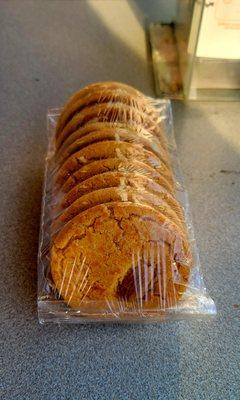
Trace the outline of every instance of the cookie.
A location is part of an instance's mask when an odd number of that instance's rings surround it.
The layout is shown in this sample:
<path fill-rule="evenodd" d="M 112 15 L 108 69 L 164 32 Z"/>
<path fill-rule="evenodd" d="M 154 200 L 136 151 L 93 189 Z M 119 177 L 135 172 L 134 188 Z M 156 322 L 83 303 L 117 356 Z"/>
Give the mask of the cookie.
<path fill-rule="evenodd" d="M 62 143 L 60 147 L 55 150 L 58 157 L 64 152 L 71 146 L 80 139 L 84 138 L 88 134 L 97 131 L 101 131 L 111 129 L 127 129 L 131 131 L 134 135 L 149 139 L 154 141 L 153 142 L 157 141 L 157 142 L 164 150 L 167 154 L 167 150 L 162 146 L 161 142 L 158 137 L 145 129 L 139 124 L 134 124 L 128 125 L 127 123 L 109 122 L 89 122 L 74 132 Z"/>
<path fill-rule="evenodd" d="M 69 176 L 65 183 L 61 187 L 61 193 L 67 193 L 77 185 L 94 176 L 99 174 L 108 172 L 133 173 L 138 173 L 146 176 L 156 182 L 167 191 L 172 194 L 174 194 L 174 189 L 172 185 L 164 178 L 153 168 L 146 163 L 134 160 L 122 160 L 119 158 L 106 158 L 108 159 L 99 160 L 91 162 L 84 166 L 79 168 L 76 172 Z"/>
<path fill-rule="evenodd" d="M 165 199 L 168 204 L 175 210 L 181 219 L 183 218 L 183 213 L 181 208 L 179 204 L 176 200 L 165 188 L 155 181 L 148 177 L 139 173 L 135 172 L 130 172 L 108 171 L 110 172 L 105 172 L 95 175 L 80 183 L 73 187 L 69 192 L 64 195 L 62 200 L 60 204 L 60 210 L 68 207 L 75 201 L 80 197 L 93 191 L 100 189 L 112 187 L 122 188 L 123 189 L 128 186 L 132 187 L 142 192 L 146 191 L 151 193 L 158 194 Z"/>
<path fill-rule="evenodd" d="M 141 144 L 143 147 L 157 155 L 164 164 L 169 167 L 169 158 L 166 151 L 162 147 L 159 141 L 156 137 L 153 137 L 149 134 L 145 135 L 139 132 L 138 134 L 126 126 L 125 128 L 107 128 L 89 133 L 82 138 L 75 141 L 68 147 L 62 152 L 58 152 L 56 162 L 60 165 L 71 155 L 87 146 L 88 145 L 106 140 L 111 141 L 120 141 Z"/>
<path fill-rule="evenodd" d="M 139 257 L 133 256 L 133 265 L 137 264 L 137 268 L 131 268 L 118 287 L 117 295 L 120 299 L 116 302 L 106 302 L 110 306 L 113 313 L 118 314 L 123 310 L 142 314 L 147 312 L 164 312 L 166 309 L 174 307 L 187 288 L 190 272 L 190 267 L 181 267 L 181 275 L 176 264 L 173 259 L 170 246 L 160 241 L 156 243 L 152 242 L 149 246 L 145 246 L 143 255 L 139 263 Z"/>
<path fill-rule="evenodd" d="M 62 131 L 67 123 L 72 119 L 75 114 L 81 112 L 85 107 L 104 103 L 119 103 L 127 105 L 136 108 L 142 112 L 149 114 L 157 123 L 158 117 L 156 111 L 150 104 L 149 100 L 143 96 L 138 96 L 128 93 L 125 89 L 119 88 L 114 89 L 103 89 L 94 91 L 79 99 L 73 103 L 65 106 L 57 126 L 56 133 L 56 137 Z"/>
<path fill-rule="evenodd" d="M 146 204 L 156 208 L 159 212 L 172 221 L 183 231 L 185 230 L 183 222 L 183 216 L 177 202 L 160 192 L 157 195 L 149 192 L 141 188 L 133 188 L 129 185 L 124 187 L 111 187 L 95 190 L 83 195 L 77 199 L 56 218 L 52 225 L 52 232 L 54 233 L 59 230 L 62 226 L 82 212 L 94 206 L 101 204 L 112 202 L 130 202 L 140 204 Z"/>
<path fill-rule="evenodd" d="M 69 100 L 65 105 L 62 113 L 59 118 L 56 131 L 57 135 L 61 128 L 63 124 L 64 126 L 64 120 L 66 117 L 65 111 L 71 109 L 74 105 L 77 102 L 88 96 L 91 96 L 94 92 L 99 91 L 106 92 L 104 91 L 111 90 L 123 90 L 131 95 L 141 98 L 145 97 L 142 93 L 137 90 L 129 85 L 118 82 L 111 81 L 107 81 L 105 82 L 99 82 L 88 85 L 81 89 L 77 92 L 72 95 Z"/>
<path fill-rule="evenodd" d="M 70 175 L 82 166 L 92 161 L 96 160 L 116 157 L 126 161 L 127 160 L 131 161 L 136 159 L 149 165 L 156 169 L 171 185 L 174 185 L 173 177 L 171 172 L 166 166 L 155 154 L 148 150 L 144 149 L 142 145 L 134 143 L 107 141 L 103 141 L 101 142 L 92 144 L 75 153 L 68 158 L 56 173 L 56 184 L 62 185 Z"/>
<path fill-rule="evenodd" d="M 127 125 L 125 124 L 120 123 L 102 122 L 89 122 L 74 132 L 63 142 L 59 148 L 57 148 L 57 154 L 60 154 L 59 155 L 63 152 L 71 145 L 76 141 L 83 138 L 85 136 L 90 133 L 101 130 L 101 131 L 106 128 L 112 128 L 114 127 L 119 128 L 123 128 Z"/>
<path fill-rule="evenodd" d="M 109 301 L 126 296 L 121 292 L 121 285 L 131 270 L 135 271 L 145 264 L 145 252 L 150 253 L 146 269 L 153 269 L 153 275 L 160 274 L 160 280 L 168 282 L 172 275 L 172 263 L 174 263 L 178 276 L 177 285 L 173 282 L 176 288 L 174 299 L 167 286 L 161 295 L 167 297 L 172 296 L 172 302 L 177 301 L 181 295 L 178 290 L 179 282 L 186 282 L 191 266 L 191 258 L 187 242 L 181 234 L 176 225 L 151 207 L 144 205 L 125 203 L 112 203 L 93 207 L 82 213 L 69 222 L 54 239 L 51 250 L 51 271 L 54 283 L 59 294 L 70 307 L 79 308 L 85 301 Z M 162 262 L 160 249 L 163 244 L 169 247 L 170 263 L 166 260 Z M 136 300 L 141 300 L 142 292 L 136 292 Z M 151 248 L 153 244 L 157 251 L 151 256 Z M 146 281 L 143 288 L 148 288 Z M 134 287 L 131 281 L 128 286 Z M 143 278 L 148 277 L 148 272 Z"/>
<path fill-rule="evenodd" d="M 59 134 L 56 138 L 56 147 L 59 148 L 64 141 L 74 132 L 86 124 L 90 121 L 95 122 L 116 122 L 127 123 L 129 126 L 134 125 L 141 125 L 152 133 L 158 135 L 162 145 L 165 149 L 167 146 L 166 139 L 159 125 L 149 115 L 138 110 L 130 106 L 124 105 L 121 103 L 115 103 L 111 104 L 107 103 L 103 103 L 84 108 L 82 111 L 74 115 L 74 116 Z"/>

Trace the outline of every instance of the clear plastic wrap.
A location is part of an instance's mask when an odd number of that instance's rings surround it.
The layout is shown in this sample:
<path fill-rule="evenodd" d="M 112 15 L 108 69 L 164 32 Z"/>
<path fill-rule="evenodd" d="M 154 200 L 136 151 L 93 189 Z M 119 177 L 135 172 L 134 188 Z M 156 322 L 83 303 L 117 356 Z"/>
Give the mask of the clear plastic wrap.
<path fill-rule="evenodd" d="M 178 163 L 177 150 L 174 138 L 170 102 L 166 100 L 155 100 L 144 96 L 133 88 L 113 81 L 88 86 L 73 96 L 63 109 L 50 109 L 47 115 L 49 143 L 46 161 L 38 262 L 38 313 L 40 322 L 82 323 L 95 321 L 150 322 L 184 318 L 192 316 L 212 315 L 216 312 L 213 300 L 208 296 L 202 279 L 187 197 Z"/>

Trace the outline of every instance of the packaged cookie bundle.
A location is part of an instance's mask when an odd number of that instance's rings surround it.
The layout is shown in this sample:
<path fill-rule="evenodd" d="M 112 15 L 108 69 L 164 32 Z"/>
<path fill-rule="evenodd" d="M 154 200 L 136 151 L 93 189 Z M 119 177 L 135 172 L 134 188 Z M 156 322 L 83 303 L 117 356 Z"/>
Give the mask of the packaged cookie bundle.
<path fill-rule="evenodd" d="M 215 312 L 214 303 L 207 295 L 201 279 L 192 230 L 183 189 L 175 177 L 176 165 L 173 146 L 169 146 L 168 133 L 171 123 L 170 105 L 167 101 L 155 102 L 128 85 L 115 82 L 104 82 L 90 85 L 73 95 L 62 110 L 50 110 L 48 114 L 49 146 L 46 169 L 39 251 L 39 322 L 78 322 L 106 320 L 127 321 L 157 321 L 169 318 L 177 318 L 189 314 L 211 314 Z"/>

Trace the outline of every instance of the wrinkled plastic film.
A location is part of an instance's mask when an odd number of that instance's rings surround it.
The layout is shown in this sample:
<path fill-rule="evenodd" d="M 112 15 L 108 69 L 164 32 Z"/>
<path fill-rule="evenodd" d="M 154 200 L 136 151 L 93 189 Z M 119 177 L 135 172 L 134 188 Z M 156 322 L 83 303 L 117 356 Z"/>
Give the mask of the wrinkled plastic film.
<path fill-rule="evenodd" d="M 202 279 L 187 196 L 177 158 L 177 150 L 173 132 L 171 109 L 169 101 L 157 101 L 146 97 L 135 90 L 100 84 L 93 90 L 89 87 L 73 96 L 63 110 L 57 109 L 49 110 L 47 117 L 49 141 L 46 165 L 39 250 L 38 281 L 38 308 L 40 322 L 131 321 L 157 321 L 201 315 L 211 315 L 215 313 L 214 303 L 207 293 Z"/>

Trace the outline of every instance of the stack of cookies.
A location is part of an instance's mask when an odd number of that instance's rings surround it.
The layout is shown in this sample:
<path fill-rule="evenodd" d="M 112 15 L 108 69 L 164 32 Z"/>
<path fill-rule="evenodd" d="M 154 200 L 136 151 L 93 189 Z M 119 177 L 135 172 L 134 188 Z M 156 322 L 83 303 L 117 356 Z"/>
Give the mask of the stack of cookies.
<path fill-rule="evenodd" d="M 58 298 L 63 299 L 68 306 L 80 310 L 87 305 L 95 307 L 96 311 L 100 309 L 120 314 L 130 310 L 143 313 L 149 309 L 164 310 L 176 306 L 187 286 L 191 267 L 191 258 L 182 208 L 175 197 L 175 188 L 165 136 L 159 120 L 159 115 L 149 99 L 132 87 L 116 82 L 103 82 L 89 85 L 72 96 L 63 109 L 58 121 L 55 138 L 55 149 L 52 185 L 52 218 L 51 273 Z"/>

